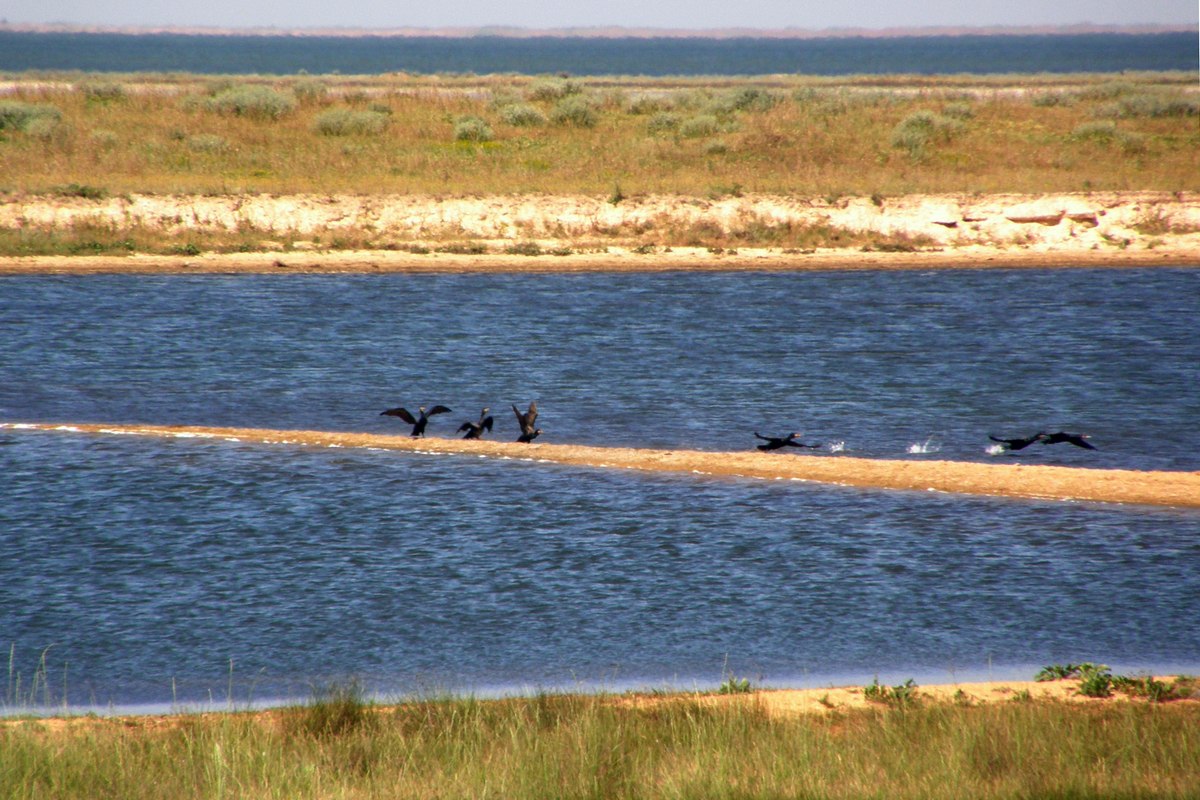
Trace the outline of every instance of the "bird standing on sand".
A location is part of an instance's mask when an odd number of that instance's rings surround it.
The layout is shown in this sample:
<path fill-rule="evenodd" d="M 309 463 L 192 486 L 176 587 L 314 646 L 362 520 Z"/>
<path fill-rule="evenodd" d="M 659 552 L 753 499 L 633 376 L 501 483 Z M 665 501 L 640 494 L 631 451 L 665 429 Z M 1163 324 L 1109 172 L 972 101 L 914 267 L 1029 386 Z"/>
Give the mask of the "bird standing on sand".
<path fill-rule="evenodd" d="M 489 407 L 484 407 L 481 412 L 480 417 L 478 422 L 465 421 L 458 430 L 458 432 L 466 431 L 463 439 L 481 439 L 484 430 L 491 431 L 493 426 L 493 418 L 488 415 Z"/>
<path fill-rule="evenodd" d="M 1043 439 L 1047 434 L 1041 431 L 1029 437 L 1022 437 L 1009 439 L 999 438 L 989 434 L 988 439 L 1002 444 L 1006 450 L 1017 451 L 1025 448 L 1033 443 Z"/>
<path fill-rule="evenodd" d="M 534 427 L 538 413 L 536 401 L 530 403 L 527 411 L 523 415 L 514 404 L 512 408 L 517 419 L 521 432 L 517 442 L 528 443 L 542 433 L 542 429 Z"/>
<path fill-rule="evenodd" d="M 820 444 L 805 444 L 795 440 L 802 434 L 799 432 L 793 432 L 784 437 L 768 437 L 755 432 L 753 433 L 758 439 L 765 440 L 766 444 L 756 446 L 761 451 L 766 452 L 780 449 L 788 446 L 795 447 L 816 449 L 820 447 Z"/>
<path fill-rule="evenodd" d="M 1052 434 L 1042 434 L 1041 440 L 1044 445 L 1048 445 L 1060 443 L 1068 443 L 1084 449 L 1094 450 L 1098 449 L 1086 441 L 1091 436 L 1084 434 L 1074 434 L 1060 431 Z"/>
<path fill-rule="evenodd" d="M 436 405 L 427 411 L 425 406 L 419 407 L 417 417 L 403 407 L 392 408 L 384 411 L 379 415 L 395 416 L 414 426 L 411 433 L 412 437 L 423 437 L 430 416 L 451 411 L 451 409 L 442 405 Z"/>

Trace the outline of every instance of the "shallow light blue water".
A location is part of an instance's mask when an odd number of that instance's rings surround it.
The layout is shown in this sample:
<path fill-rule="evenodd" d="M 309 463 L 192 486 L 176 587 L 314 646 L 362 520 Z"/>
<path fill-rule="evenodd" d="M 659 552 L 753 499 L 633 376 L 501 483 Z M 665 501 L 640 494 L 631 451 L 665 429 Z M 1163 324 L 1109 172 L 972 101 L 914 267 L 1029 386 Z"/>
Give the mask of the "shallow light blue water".
<path fill-rule="evenodd" d="M 1030 673 L 1044 662 L 1093 660 L 1133 669 L 1199 669 L 1200 512 L 858 490 L 807 484 L 639 474 L 461 457 L 2 429 L 0 440 L 0 643 L 8 646 L 26 690 L 45 647 L 53 702 L 107 705 L 301 697 L 321 681 L 356 675 L 377 692 L 719 683 L 722 666 L 772 685 Z M 753 447 L 752 431 L 804 430 L 806 441 L 842 441 L 853 454 L 904 458 L 909 444 L 940 441 L 939 457 L 1147 469 L 1198 469 L 1200 274 L 1198 270 L 519 276 L 331 276 L 4 278 L 0 283 L 0 420 L 143 422 L 403 432 L 381 409 L 443 402 L 456 410 L 430 423 L 439 436 L 491 405 L 498 439 L 517 436 L 509 404 L 538 399 L 547 442 L 729 450 Z M 1018 454 L 988 455 L 986 433 L 1019 434 L 1062 428 L 1090 433 L 1100 450 L 1036 446 Z"/>

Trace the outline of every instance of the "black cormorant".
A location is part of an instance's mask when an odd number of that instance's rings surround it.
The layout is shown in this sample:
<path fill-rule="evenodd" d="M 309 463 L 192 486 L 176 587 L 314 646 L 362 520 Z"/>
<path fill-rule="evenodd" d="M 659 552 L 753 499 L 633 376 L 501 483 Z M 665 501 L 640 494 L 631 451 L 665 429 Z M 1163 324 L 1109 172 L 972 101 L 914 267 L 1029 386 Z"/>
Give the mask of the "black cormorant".
<path fill-rule="evenodd" d="M 799 432 L 793 432 L 784 437 L 768 437 L 755 432 L 754 435 L 758 438 L 764 440 L 767 444 L 756 446 L 761 451 L 766 452 L 775 450 L 790 446 L 815 449 L 820 447 L 820 444 L 806 444 L 796 441 L 797 437 L 803 434 Z"/>
<path fill-rule="evenodd" d="M 988 438 L 993 441 L 1003 444 L 1007 450 L 1018 451 L 1040 440 L 1048 434 L 1040 431 L 1029 437 L 1023 437 L 1008 439 L 999 438 L 989 434 Z"/>
<path fill-rule="evenodd" d="M 486 407 L 481 410 L 480 418 L 478 422 L 465 421 L 458 430 L 458 432 L 466 431 L 463 439 L 481 439 L 484 430 L 491 431 L 493 426 L 493 418 L 487 415 L 490 408 Z"/>
<path fill-rule="evenodd" d="M 538 413 L 536 401 L 532 401 L 529 406 L 527 411 L 523 415 L 516 406 L 511 405 L 522 433 L 516 441 L 526 443 L 530 442 L 535 438 L 542 433 L 542 429 L 534 427 Z"/>
<path fill-rule="evenodd" d="M 395 416 L 414 426 L 410 436 L 417 437 L 423 436 L 430 416 L 451 411 L 451 409 L 442 405 L 436 405 L 427 411 L 425 406 L 419 407 L 416 417 L 405 408 L 399 407 L 385 410 L 381 415 Z"/>
<path fill-rule="evenodd" d="M 1078 447 L 1091 450 L 1098 449 L 1085 440 L 1091 437 L 1084 434 L 1074 434 L 1060 431 L 1052 434 L 1043 434 L 1041 440 L 1044 445 L 1063 443 L 1069 443 Z"/>

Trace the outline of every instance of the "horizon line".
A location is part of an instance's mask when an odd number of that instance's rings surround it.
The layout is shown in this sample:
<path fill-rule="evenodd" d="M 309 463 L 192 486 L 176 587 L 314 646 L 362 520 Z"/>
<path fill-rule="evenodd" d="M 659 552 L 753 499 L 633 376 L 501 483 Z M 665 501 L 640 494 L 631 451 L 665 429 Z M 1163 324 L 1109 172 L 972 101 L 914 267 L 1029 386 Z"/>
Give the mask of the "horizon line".
<path fill-rule="evenodd" d="M 368 38 L 594 38 L 651 38 L 702 39 L 766 38 L 785 39 L 874 38 L 933 37 L 943 36 L 1074 35 L 1094 33 L 1147 34 L 1198 31 L 1195 25 L 1184 23 L 1156 23 L 1102 24 L 1087 22 L 1044 25 L 1019 25 L 1003 24 L 972 26 L 958 25 L 805 28 L 794 26 L 774 28 L 743 27 L 699 28 L 605 25 L 534 28 L 504 25 L 459 26 L 289 26 L 137 25 L 59 22 L 47 23 L 13 22 L 0 20 L 0 32 L 29 33 L 102 33 L 128 35 L 267 36 Z"/>

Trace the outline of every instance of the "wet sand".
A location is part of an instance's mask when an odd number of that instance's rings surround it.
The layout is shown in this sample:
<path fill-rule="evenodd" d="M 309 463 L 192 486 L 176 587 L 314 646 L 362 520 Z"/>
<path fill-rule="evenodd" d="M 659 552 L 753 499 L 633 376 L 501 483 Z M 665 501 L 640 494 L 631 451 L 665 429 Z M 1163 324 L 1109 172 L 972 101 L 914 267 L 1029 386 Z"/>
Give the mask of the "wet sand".
<path fill-rule="evenodd" d="M 443 454 L 470 455 L 608 469 L 625 469 L 772 480 L 793 480 L 867 488 L 1027 498 L 1187 507 L 1200 507 L 1200 472 L 1135 471 L 1018 464 L 993 464 L 936 460 L 872 459 L 834 455 L 797 455 L 776 453 L 638 449 L 547 443 L 526 443 L 399 436 L 349 432 L 97 423 L 2 423 L 0 429 L 227 440 L 261 444 L 359 448 Z"/>

